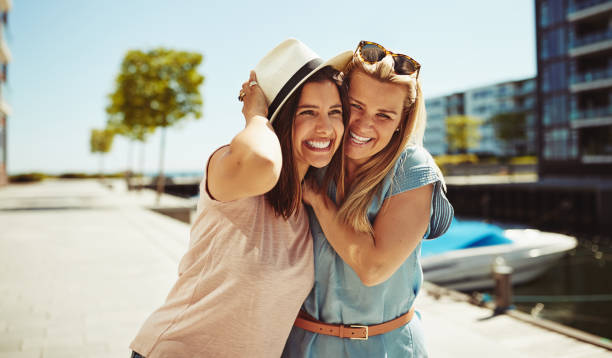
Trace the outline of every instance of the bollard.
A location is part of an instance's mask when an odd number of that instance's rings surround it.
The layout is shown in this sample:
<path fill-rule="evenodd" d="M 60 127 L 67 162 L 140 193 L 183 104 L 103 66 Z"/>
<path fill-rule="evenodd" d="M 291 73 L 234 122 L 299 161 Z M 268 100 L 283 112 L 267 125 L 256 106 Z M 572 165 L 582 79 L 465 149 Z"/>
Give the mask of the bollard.
<path fill-rule="evenodd" d="M 493 265 L 492 272 L 495 283 L 495 314 L 500 314 L 505 312 L 512 304 L 512 292 L 511 275 L 513 271 L 513 268 L 509 266 L 503 258 L 500 256 L 495 259 Z"/>

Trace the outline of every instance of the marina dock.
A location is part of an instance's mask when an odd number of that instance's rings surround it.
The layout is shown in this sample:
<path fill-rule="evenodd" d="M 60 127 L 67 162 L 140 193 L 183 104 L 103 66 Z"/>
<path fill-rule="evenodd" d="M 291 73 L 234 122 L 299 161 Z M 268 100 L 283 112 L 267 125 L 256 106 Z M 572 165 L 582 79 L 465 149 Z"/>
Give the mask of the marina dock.
<path fill-rule="evenodd" d="M 157 206 L 153 191 L 128 192 L 122 181 L 110 181 L 105 184 L 92 180 L 56 180 L 34 184 L 10 185 L 0 189 L 0 358 L 99 357 L 129 357 L 128 345 L 147 316 L 162 303 L 177 275 L 178 262 L 185 251 L 189 240 L 189 225 L 155 211 L 180 212 L 193 208 L 195 202 L 164 194 Z M 588 342 L 593 336 L 569 336 L 554 329 L 547 328 L 524 314 L 505 314 L 493 316 L 491 308 L 472 305 L 467 296 L 426 284 L 417 300 L 417 309 L 422 317 L 430 357 L 524 357 L 587 358 L 612 357 L 610 341 Z"/>

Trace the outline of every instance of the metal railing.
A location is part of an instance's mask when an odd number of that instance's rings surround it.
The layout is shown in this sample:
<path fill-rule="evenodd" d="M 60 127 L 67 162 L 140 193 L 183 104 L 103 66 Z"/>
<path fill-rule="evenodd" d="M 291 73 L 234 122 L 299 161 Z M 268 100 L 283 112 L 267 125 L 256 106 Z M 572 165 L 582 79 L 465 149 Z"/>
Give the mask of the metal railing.
<path fill-rule="evenodd" d="M 570 48 L 575 48 L 595 43 L 607 40 L 612 39 L 612 29 L 608 29 L 600 32 L 593 33 L 576 38 L 570 39 Z"/>
<path fill-rule="evenodd" d="M 612 78 L 612 67 L 610 68 L 602 69 L 598 70 L 594 70 L 586 71 L 581 73 L 577 73 L 571 76 L 571 84 L 575 84 L 579 83 L 588 82 L 604 79 Z"/>
<path fill-rule="evenodd" d="M 588 119 L 602 117 L 607 117 L 612 116 L 612 106 L 608 106 L 604 107 L 599 107 L 581 110 L 575 110 L 570 113 L 570 120 Z"/>
<path fill-rule="evenodd" d="M 570 1 L 570 3 L 568 9 L 567 14 L 569 14 L 597 5 L 611 1 L 609 0 L 585 0 L 583 1 Z"/>

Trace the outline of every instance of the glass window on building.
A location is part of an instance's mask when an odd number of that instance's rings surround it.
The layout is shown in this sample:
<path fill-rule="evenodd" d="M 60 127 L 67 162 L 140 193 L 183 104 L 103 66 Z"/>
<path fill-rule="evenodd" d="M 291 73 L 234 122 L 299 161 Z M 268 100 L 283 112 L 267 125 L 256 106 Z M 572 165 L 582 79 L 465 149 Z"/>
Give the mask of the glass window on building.
<path fill-rule="evenodd" d="M 546 59 L 558 56 L 562 56 L 566 53 L 566 49 L 565 32 L 564 28 L 557 28 L 542 32 L 542 41 L 541 58 Z"/>
<path fill-rule="evenodd" d="M 541 27 L 545 27 L 549 25 L 551 21 L 550 20 L 550 16 L 549 1 L 545 0 L 544 0 L 540 2 L 540 25 Z"/>
<path fill-rule="evenodd" d="M 543 69 L 542 72 L 542 91 L 546 93 L 554 91 L 562 90 L 566 88 L 567 80 L 566 70 L 567 68 L 565 62 L 555 62 L 547 64 Z"/>
<path fill-rule="evenodd" d="M 563 21 L 565 17 L 565 13 L 564 0 L 544 0 L 540 2 L 540 27 L 547 27 Z"/>
<path fill-rule="evenodd" d="M 525 92 L 531 92 L 535 91 L 536 81 L 534 80 L 529 80 L 523 84 L 522 91 Z"/>
<path fill-rule="evenodd" d="M 545 159 L 552 160 L 562 160 L 570 158 L 571 145 L 572 146 L 569 140 L 569 130 L 566 128 L 559 128 L 547 131 L 544 136 L 544 155 Z"/>
<path fill-rule="evenodd" d="M 551 24 L 556 24 L 565 20 L 566 14 L 566 8 L 564 2 L 567 0 L 548 0 L 548 1 L 550 8 L 550 14 Z"/>
<path fill-rule="evenodd" d="M 579 144 L 578 146 L 579 140 L 579 135 L 578 130 L 571 130 L 570 134 L 571 134 L 570 150 L 570 154 L 569 152 L 571 158 L 577 158 L 579 154 Z"/>
<path fill-rule="evenodd" d="M 558 95 L 556 96 L 551 96 L 544 98 L 543 103 L 543 122 L 545 126 L 549 126 L 568 122 L 567 107 L 567 95 Z"/>

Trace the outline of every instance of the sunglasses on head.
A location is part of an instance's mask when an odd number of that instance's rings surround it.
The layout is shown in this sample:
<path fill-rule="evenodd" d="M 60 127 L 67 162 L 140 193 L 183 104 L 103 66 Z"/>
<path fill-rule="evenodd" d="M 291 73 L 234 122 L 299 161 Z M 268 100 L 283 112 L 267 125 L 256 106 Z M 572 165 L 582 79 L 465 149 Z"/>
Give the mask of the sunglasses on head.
<path fill-rule="evenodd" d="M 355 53 L 362 62 L 373 64 L 380 61 L 388 55 L 392 56 L 394 63 L 394 71 L 400 75 L 412 75 L 416 73 L 416 77 L 417 79 L 421 65 L 410 57 L 406 55 L 393 53 L 377 43 L 368 41 L 360 41 L 356 50 Z"/>

